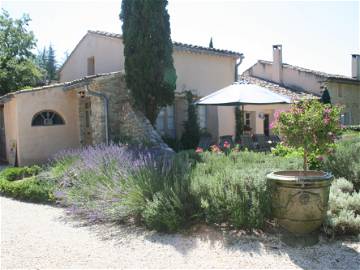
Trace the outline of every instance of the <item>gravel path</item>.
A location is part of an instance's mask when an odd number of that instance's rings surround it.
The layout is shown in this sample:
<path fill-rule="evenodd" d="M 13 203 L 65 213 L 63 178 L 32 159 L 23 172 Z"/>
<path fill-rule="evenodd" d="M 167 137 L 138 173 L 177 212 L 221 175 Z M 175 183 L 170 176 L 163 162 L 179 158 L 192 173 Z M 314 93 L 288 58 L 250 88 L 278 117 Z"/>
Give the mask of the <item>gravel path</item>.
<path fill-rule="evenodd" d="M 327 242 L 323 240 L 318 244 L 310 248 L 290 248 L 285 246 L 274 236 L 261 237 L 251 236 L 223 237 L 221 233 L 205 228 L 190 236 L 176 234 L 172 235 L 167 235 L 144 231 L 143 229 L 125 226 L 113 225 L 100 225 L 84 226 L 80 223 L 66 218 L 63 209 L 44 205 L 25 203 L 1 197 L 1 269 L 18 268 L 75 268 L 79 269 L 100 268 L 229 268 L 247 268 L 294 269 L 298 268 L 313 269 L 359 269 L 360 261 L 360 242 L 342 241 Z"/>

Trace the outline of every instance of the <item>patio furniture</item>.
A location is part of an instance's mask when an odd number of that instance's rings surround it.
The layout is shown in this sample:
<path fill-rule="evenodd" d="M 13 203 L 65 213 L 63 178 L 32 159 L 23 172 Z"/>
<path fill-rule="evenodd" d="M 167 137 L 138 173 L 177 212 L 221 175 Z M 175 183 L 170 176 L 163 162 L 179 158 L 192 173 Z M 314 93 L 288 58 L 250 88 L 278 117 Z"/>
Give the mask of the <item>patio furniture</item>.
<path fill-rule="evenodd" d="M 198 147 L 199 147 L 205 150 L 209 149 L 212 144 L 212 136 L 210 135 L 203 135 L 205 136 L 201 136 L 199 142 Z"/>
<path fill-rule="evenodd" d="M 226 142 L 230 144 L 231 148 L 235 146 L 234 145 L 233 139 L 231 135 L 223 135 L 225 136 L 220 136 L 219 146 L 222 148 L 224 147 L 224 143 Z"/>
<path fill-rule="evenodd" d="M 257 150 L 262 151 L 270 151 L 271 144 L 270 141 L 269 137 L 268 137 L 263 134 L 255 134 L 255 140 L 257 144 Z"/>
<path fill-rule="evenodd" d="M 256 148 L 256 146 L 254 142 L 252 137 L 247 135 L 243 135 L 240 137 L 241 143 L 241 147 L 242 149 L 255 150 Z"/>
<path fill-rule="evenodd" d="M 270 135 L 269 137 L 270 145 L 271 147 L 275 147 L 277 144 L 281 142 L 281 139 L 276 135 Z"/>

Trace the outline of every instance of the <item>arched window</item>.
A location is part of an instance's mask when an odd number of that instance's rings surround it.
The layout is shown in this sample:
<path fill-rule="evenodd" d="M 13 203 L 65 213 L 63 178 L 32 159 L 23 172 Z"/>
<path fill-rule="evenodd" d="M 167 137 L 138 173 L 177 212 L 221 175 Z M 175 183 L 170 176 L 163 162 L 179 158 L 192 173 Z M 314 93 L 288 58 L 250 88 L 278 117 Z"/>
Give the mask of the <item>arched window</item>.
<path fill-rule="evenodd" d="M 60 125 L 64 125 L 65 123 L 62 117 L 57 113 L 53 111 L 43 111 L 34 115 L 33 119 L 32 120 L 32 126 L 47 126 Z"/>

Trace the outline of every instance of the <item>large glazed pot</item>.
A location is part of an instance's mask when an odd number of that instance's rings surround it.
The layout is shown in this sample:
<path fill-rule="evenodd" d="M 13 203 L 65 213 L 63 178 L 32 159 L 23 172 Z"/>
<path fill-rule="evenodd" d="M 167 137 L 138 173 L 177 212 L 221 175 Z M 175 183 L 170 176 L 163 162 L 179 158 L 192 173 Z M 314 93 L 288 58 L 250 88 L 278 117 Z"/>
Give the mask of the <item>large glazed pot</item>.
<path fill-rule="evenodd" d="M 332 179 L 332 175 L 328 173 L 320 171 L 278 171 L 267 175 L 271 190 L 272 211 L 273 215 L 278 221 L 281 227 L 292 233 L 299 234 L 306 234 L 314 231 L 320 227 L 325 217 L 327 209 L 329 196 L 329 192 Z"/>

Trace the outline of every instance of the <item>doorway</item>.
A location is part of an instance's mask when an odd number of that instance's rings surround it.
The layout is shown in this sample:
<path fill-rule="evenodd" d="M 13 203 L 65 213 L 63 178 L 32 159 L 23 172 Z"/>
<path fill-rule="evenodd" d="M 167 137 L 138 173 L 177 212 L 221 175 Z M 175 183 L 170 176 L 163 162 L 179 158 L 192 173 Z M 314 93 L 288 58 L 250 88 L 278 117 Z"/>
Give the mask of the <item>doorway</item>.
<path fill-rule="evenodd" d="M 269 115 L 270 114 L 264 114 L 264 122 L 263 120 L 264 126 L 264 134 L 265 136 L 269 136 L 270 130 Z"/>
<path fill-rule="evenodd" d="M 6 161 L 6 147 L 5 132 L 4 115 L 4 106 L 2 105 L 0 105 L 0 162 L 2 161 Z"/>

